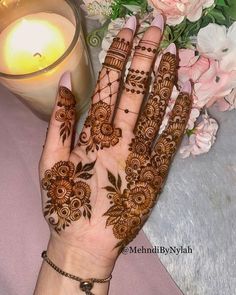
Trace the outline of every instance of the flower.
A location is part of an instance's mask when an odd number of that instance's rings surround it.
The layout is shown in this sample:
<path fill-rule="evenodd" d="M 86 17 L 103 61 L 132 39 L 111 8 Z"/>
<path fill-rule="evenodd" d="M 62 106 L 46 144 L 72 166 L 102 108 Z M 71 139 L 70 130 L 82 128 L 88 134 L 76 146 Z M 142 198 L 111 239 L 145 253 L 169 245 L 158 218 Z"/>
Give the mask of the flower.
<path fill-rule="evenodd" d="M 167 24 L 172 25 L 176 25 L 181 23 L 184 19 L 186 16 L 189 21 L 194 22 L 200 19 L 201 18 L 203 9 L 211 6 L 214 4 L 214 0 L 150 0 L 149 3 L 154 9 L 156 11 L 161 11 L 167 18 Z"/>
<path fill-rule="evenodd" d="M 229 71 L 236 70 L 236 58 L 235 60 L 236 52 L 236 22 L 234 22 L 228 30 L 225 26 L 221 26 L 217 24 L 210 24 L 200 30 L 197 36 L 197 46 L 200 53 L 206 57 L 219 61 L 220 68 L 225 71 Z M 212 36 L 218 36 L 215 38 Z"/>
<path fill-rule="evenodd" d="M 236 88 L 234 88 L 231 92 L 230 94 L 218 101 L 219 110 L 222 111 L 230 111 L 234 109 L 236 109 Z"/>
<path fill-rule="evenodd" d="M 189 140 L 189 144 L 181 148 L 180 151 L 182 158 L 186 158 L 190 156 L 191 155 L 199 155 L 205 153 L 206 153 L 210 150 L 216 139 L 216 135 L 218 130 L 218 124 L 215 119 L 209 117 L 207 113 L 202 116 L 202 120 L 196 127 L 192 132 L 194 132 L 190 135 Z"/>
<path fill-rule="evenodd" d="M 236 87 L 236 71 L 226 71 L 221 68 L 219 62 L 201 55 L 196 55 L 196 51 L 189 49 L 183 49 L 179 51 L 180 61 L 180 67 L 178 71 L 179 80 L 183 83 L 190 79 L 194 84 L 194 89 L 193 93 L 194 99 L 194 108 L 199 109 L 203 108 L 205 106 L 209 107 L 213 104 L 218 100 L 221 99 L 227 95 L 232 91 L 232 88 Z M 191 116 L 194 114 L 192 112 Z"/>
<path fill-rule="evenodd" d="M 112 3 L 115 1 L 111 0 L 101 0 L 97 1 L 91 0 L 83 0 L 84 4 L 81 5 L 81 8 L 85 11 L 87 12 L 88 18 L 92 19 L 97 20 L 101 23 L 103 23 L 111 16 L 112 12 Z"/>
<path fill-rule="evenodd" d="M 230 71 L 232 72 L 222 70 L 218 61 L 210 60 L 209 70 L 204 73 L 195 84 L 194 89 L 194 94 L 197 98 L 197 104 L 200 108 L 206 105 L 208 107 L 214 104 L 218 100 L 229 94 L 232 90 L 232 89 L 236 87 L 236 71 Z"/>

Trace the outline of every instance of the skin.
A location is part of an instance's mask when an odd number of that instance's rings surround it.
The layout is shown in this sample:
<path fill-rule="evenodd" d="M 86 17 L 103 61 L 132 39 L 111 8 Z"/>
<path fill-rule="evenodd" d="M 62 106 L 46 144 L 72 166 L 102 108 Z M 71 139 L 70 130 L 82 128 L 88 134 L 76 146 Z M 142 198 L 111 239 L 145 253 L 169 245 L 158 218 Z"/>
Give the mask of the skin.
<path fill-rule="evenodd" d="M 46 217 L 51 233 L 47 251 L 48 257 L 59 267 L 67 272 L 85 279 L 90 278 L 106 279 L 112 272 L 121 248 L 117 244 L 121 241 L 123 246 L 134 238 L 148 217 L 165 180 L 169 166 L 183 134 L 191 107 L 190 98 L 190 93 L 185 93 L 186 105 L 181 127 L 177 137 L 172 140 L 176 142 L 176 148 L 168 155 L 167 168 L 164 174 L 159 173 L 161 178 L 160 186 L 153 191 L 154 200 L 146 209 L 145 214 L 141 214 L 141 223 L 135 233 L 126 239 L 118 238 L 114 233 L 114 225 L 106 225 L 108 217 L 107 213 L 112 206 L 108 197 L 109 192 L 105 187 L 112 185 L 108 175 L 108 170 L 117 180 L 120 175 L 121 187 L 121 198 L 124 191 L 128 189 L 129 184 L 126 171 L 130 164 L 128 158 L 135 151 L 130 149 L 133 138 L 140 139 L 136 130 L 138 116 L 144 96 L 142 93 L 133 93 L 124 89 L 121 94 L 118 108 L 115 110 L 114 103 L 116 102 L 119 85 L 118 79 L 122 76 L 122 72 L 112 69 L 108 77 L 114 82 L 110 87 L 106 87 L 108 78 L 99 79 L 93 98 L 93 105 L 101 100 L 110 106 L 111 113 L 107 123 L 121 131 L 116 144 L 101 148 L 101 142 L 97 144 L 98 148 L 85 149 L 89 146 L 80 142 L 73 147 L 72 142 L 73 132 L 68 132 L 65 137 L 62 131 L 62 124 L 57 115 L 60 110 L 64 108 L 59 102 L 62 98 L 58 95 L 50 123 L 45 145 L 39 165 L 40 181 L 45 180 L 45 172 L 52 169 L 56 163 L 63 161 L 73 163 L 75 168 L 80 163 L 84 164 L 94 163 L 93 168 L 89 171 L 93 175 L 87 180 L 82 179 L 90 188 L 89 198 L 91 207 L 91 217 L 81 216 L 77 221 L 71 221 L 69 225 L 58 232 L 50 221 L 50 213 Z M 45 262 L 43 262 L 34 295 L 86 294 L 79 289 L 78 283 L 59 274 Z M 156 51 L 149 52 L 136 49 L 136 53 L 133 59 L 131 68 L 140 71 L 151 72 L 156 56 Z M 157 50 L 162 34 L 158 27 L 150 27 L 145 34 L 141 42 L 150 41 L 152 48 Z M 149 153 L 145 153 L 148 159 L 146 163 L 151 163 L 151 157 L 162 157 L 157 145 L 153 145 L 154 137 L 148 144 Z M 110 283 L 94 284 L 92 292 L 99 295 L 107 294 Z M 131 29 L 124 28 L 117 36 L 132 44 L 133 34 Z M 43 212 L 45 216 L 46 208 L 49 197 L 47 188 L 42 189 Z M 91 131 L 92 125 L 91 121 L 84 127 L 83 134 L 88 139 L 94 137 Z M 172 134 L 173 121 L 169 125 L 161 139 L 165 139 Z M 108 67 L 104 67 L 100 74 L 100 78 L 106 73 Z M 68 81 L 63 86 L 70 90 L 71 85 Z M 75 125 L 73 115 L 70 120 L 71 126 Z M 130 113 L 125 113 L 123 109 L 129 109 Z M 94 115 L 92 108 L 89 117 Z M 159 126 L 156 127 L 156 135 L 158 132 Z M 102 91 L 98 93 L 99 86 Z M 59 217 L 54 213 L 54 218 Z M 149 48 L 150 43 L 146 42 Z M 131 53 L 127 51 L 127 56 Z M 74 108 L 71 103 L 70 108 Z M 178 102 L 175 108 L 178 108 Z M 107 98 L 112 93 L 111 97 Z"/>

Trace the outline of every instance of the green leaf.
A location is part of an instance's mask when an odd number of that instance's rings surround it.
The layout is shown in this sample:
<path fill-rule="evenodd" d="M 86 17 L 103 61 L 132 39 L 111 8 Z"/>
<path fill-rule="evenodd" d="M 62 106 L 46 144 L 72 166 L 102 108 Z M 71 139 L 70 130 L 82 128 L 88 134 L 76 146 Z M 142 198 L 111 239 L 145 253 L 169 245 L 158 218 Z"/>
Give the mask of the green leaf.
<path fill-rule="evenodd" d="M 226 19 L 221 10 L 217 9 L 215 9 L 213 10 L 207 15 L 213 17 L 214 18 L 216 23 L 218 24 L 222 24 L 224 23 Z"/>
<path fill-rule="evenodd" d="M 122 6 L 126 8 L 133 13 L 140 13 L 141 11 L 141 7 L 137 5 L 124 5 Z"/>
<path fill-rule="evenodd" d="M 227 4 L 225 0 L 217 0 L 216 3 L 217 6 L 228 7 L 229 6 L 228 3 Z"/>

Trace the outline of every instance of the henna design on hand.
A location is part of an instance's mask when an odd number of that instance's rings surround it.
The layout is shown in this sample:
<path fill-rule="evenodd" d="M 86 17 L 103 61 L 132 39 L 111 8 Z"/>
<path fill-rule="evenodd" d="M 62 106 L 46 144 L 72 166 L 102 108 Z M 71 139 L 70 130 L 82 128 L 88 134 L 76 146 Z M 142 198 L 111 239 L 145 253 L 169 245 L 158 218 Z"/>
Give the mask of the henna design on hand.
<path fill-rule="evenodd" d="M 135 93 L 140 94 L 145 94 L 146 89 L 147 87 L 149 76 L 149 72 L 139 71 L 140 70 L 129 69 L 129 72 L 127 76 L 126 81 L 124 88 L 127 92 Z"/>
<path fill-rule="evenodd" d="M 88 117 L 85 123 L 85 127 L 90 129 L 90 134 L 89 138 L 86 132 L 82 132 L 80 136 L 78 146 L 86 146 L 86 152 L 102 149 L 105 147 L 115 146 L 119 142 L 119 138 L 123 135 L 120 128 L 114 128 L 111 122 L 112 110 L 112 97 L 118 94 L 113 90 L 120 81 L 120 75 L 131 47 L 131 43 L 124 40 L 126 39 L 115 38 L 109 50 L 104 63 L 104 69 L 99 74 L 99 76 L 96 89 L 93 97 L 98 97 L 98 102 L 92 104 Z M 109 99 L 109 103 L 105 102 Z"/>
<path fill-rule="evenodd" d="M 60 131 L 60 136 L 64 145 L 65 140 L 71 135 L 72 131 L 72 123 L 75 119 L 75 109 L 76 101 L 74 96 L 71 91 L 67 88 L 62 86 L 59 88 L 59 92 L 58 97 L 59 95 L 57 106 L 62 108 L 56 111 L 55 118 L 57 121 L 61 122 Z"/>
<path fill-rule="evenodd" d="M 44 209 L 44 216 L 48 218 L 49 223 L 53 226 L 55 231 L 59 233 L 71 224 L 71 222 L 79 220 L 82 216 L 89 219 L 91 218 L 91 212 L 92 208 L 90 204 L 90 200 L 91 190 L 88 184 L 84 180 L 90 179 L 93 175 L 89 172 L 93 169 L 95 162 L 83 165 L 80 161 L 76 167 L 71 161 L 61 161 L 57 163 L 50 169 L 46 171 L 42 180 L 42 186 L 43 190 L 47 191 L 48 200 Z"/>
<path fill-rule="evenodd" d="M 135 51 L 134 56 L 137 57 L 141 57 L 146 59 L 150 59 L 152 60 L 154 55 L 156 55 L 157 51 L 158 44 L 159 43 L 148 40 L 141 40 L 137 46 L 135 47 Z"/>
<path fill-rule="evenodd" d="M 159 66 L 157 76 L 154 85 L 153 90 L 141 115 L 138 121 L 135 131 L 135 136 L 142 140 L 143 143 L 150 147 L 152 142 L 159 130 L 163 120 L 170 95 L 171 96 L 176 77 L 176 67 L 177 65 L 176 60 L 176 56 L 170 53 L 163 54 L 163 56 Z"/>
<path fill-rule="evenodd" d="M 118 37 L 117 37 L 113 39 L 113 43 L 109 50 L 108 51 L 107 55 L 103 64 L 106 68 L 118 71 L 119 72 L 121 72 L 123 69 L 125 61 L 127 57 L 127 54 L 130 50 L 130 46 L 131 46 L 130 42 L 127 41 Z"/>
<path fill-rule="evenodd" d="M 108 192 L 107 196 L 112 206 L 103 215 L 107 217 L 106 226 L 112 226 L 114 235 L 119 241 L 116 246 L 120 248 L 120 250 L 133 240 L 140 230 L 147 219 L 160 194 L 166 178 L 173 157 L 180 143 L 189 118 L 192 104 L 192 100 L 189 94 L 185 93 L 181 93 L 177 99 L 167 127 L 158 140 L 153 152 L 152 151 L 152 143 L 154 142 L 159 130 L 175 80 L 176 68 L 176 57 L 170 53 L 165 53 L 160 64 L 156 81 L 153 91 L 139 119 L 135 133 L 135 136 L 130 145 L 130 153 L 127 158 L 125 171 L 127 184 L 126 188 L 122 190 L 122 184 L 120 174 L 116 177 L 108 170 L 108 178 L 110 185 L 104 188 Z"/>

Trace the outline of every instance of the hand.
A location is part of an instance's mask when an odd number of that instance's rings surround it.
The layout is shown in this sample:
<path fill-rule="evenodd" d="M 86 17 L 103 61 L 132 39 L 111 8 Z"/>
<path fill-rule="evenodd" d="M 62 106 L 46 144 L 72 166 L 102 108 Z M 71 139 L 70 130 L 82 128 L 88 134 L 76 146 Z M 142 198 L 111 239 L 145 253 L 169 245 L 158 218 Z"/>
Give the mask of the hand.
<path fill-rule="evenodd" d="M 176 78 L 177 60 L 175 47 L 173 43 L 164 53 L 158 69 L 155 73 L 155 79 L 153 88 L 145 105 L 141 108 L 145 95 L 148 94 L 152 71 L 163 29 L 163 18 L 158 16 L 144 35 L 136 49 L 125 83 L 123 83 L 123 73 L 127 59 L 131 52 L 133 35 L 136 29 L 135 17 L 131 17 L 112 44 L 100 73 L 97 84 L 92 100 L 92 104 L 82 132 L 76 145 L 72 148 L 73 128 L 75 121 L 75 100 L 71 91 L 69 73 L 65 74 L 61 82 L 55 108 L 51 120 L 45 145 L 40 164 L 40 175 L 42 186 L 43 212 L 51 231 L 51 238 L 53 245 L 60 244 L 63 249 L 73 249 L 72 253 L 84 253 L 90 262 L 111 270 L 120 250 L 136 236 L 149 216 L 163 187 L 173 157 L 180 143 L 188 121 L 192 103 L 190 82 L 185 84 L 176 102 L 165 131 L 158 138 L 158 133 Z"/>

